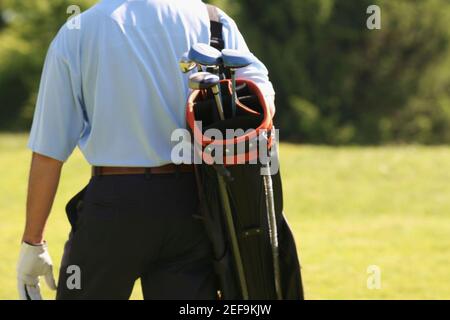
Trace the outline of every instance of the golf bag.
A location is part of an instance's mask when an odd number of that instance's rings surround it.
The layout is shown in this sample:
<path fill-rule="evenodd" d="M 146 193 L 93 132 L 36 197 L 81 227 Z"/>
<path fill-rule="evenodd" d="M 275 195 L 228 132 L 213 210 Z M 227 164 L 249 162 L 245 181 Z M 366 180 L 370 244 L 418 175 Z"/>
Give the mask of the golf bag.
<path fill-rule="evenodd" d="M 220 120 L 213 95 L 206 91 L 194 90 L 189 97 L 186 111 L 187 125 L 193 137 L 194 153 L 203 160 L 202 164 L 196 165 L 196 172 L 202 215 L 214 251 L 215 267 L 219 282 L 220 299 L 232 300 L 237 299 L 267 300 L 278 299 L 303 299 L 303 290 L 300 269 L 294 237 L 283 214 L 282 184 L 279 170 L 272 175 L 274 216 L 276 227 L 271 226 L 270 216 L 268 214 L 270 203 L 265 177 L 262 173 L 267 167 L 260 162 L 261 150 L 267 150 L 267 155 L 276 155 L 276 144 L 271 113 L 259 88 L 251 81 L 238 79 L 237 83 L 239 100 L 236 115 L 232 117 L 231 110 L 232 89 L 230 80 L 222 80 L 220 86 L 226 120 Z M 217 15 L 213 6 L 208 8 L 212 22 L 211 27 L 213 40 L 212 44 L 221 49 L 220 37 Z M 226 137 L 227 129 L 243 129 L 240 133 L 232 138 Z M 212 128 L 222 135 L 216 136 L 210 134 Z M 274 235 L 278 243 L 274 252 Z M 221 163 L 213 162 L 219 158 L 223 161 Z"/>
<path fill-rule="evenodd" d="M 208 234 L 213 246 L 216 270 L 220 281 L 220 291 L 223 299 L 276 299 L 280 296 L 284 299 L 303 299 L 303 291 L 295 241 L 283 213 L 282 185 L 279 171 L 272 176 L 274 200 L 279 247 L 280 295 L 277 295 L 269 221 L 267 213 L 268 209 L 264 183 L 263 166 L 255 161 L 262 144 L 266 143 L 269 149 L 275 149 L 276 145 L 269 132 L 273 130 L 270 112 L 259 89 L 253 82 L 240 79 L 238 83 L 239 102 L 236 116 L 231 119 L 230 102 L 232 97 L 229 80 L 222 80 L 221 85 L 222 97 L 224 101 L 226 120 L 220 121 L 212 95 L 196 90 L 190 96 L 187 107 L 187 122 L 193 137 L 194 149 L 198 158 L 202 157 L 203 163 L 196 166 L 196 171 L 202 214 Z M 211 129 L 217 129 L 225 138 L 227 129 L 243 129 L 244 133 L 233 139 L 222 139 L 210 136 Z M 227 205 L 231 211 L 233 224 L 232 229 L 227 223 Z M 218 151 L 223 153 L 222 161 L 212 161 L 217 158 Z M 225 195 L 221 192 L 220 180 L 225 182 Z M 230 232 L 233 232 L 238 244 L 235 248 Z M 234 250 L 238 250 L 238 256 Z"/>

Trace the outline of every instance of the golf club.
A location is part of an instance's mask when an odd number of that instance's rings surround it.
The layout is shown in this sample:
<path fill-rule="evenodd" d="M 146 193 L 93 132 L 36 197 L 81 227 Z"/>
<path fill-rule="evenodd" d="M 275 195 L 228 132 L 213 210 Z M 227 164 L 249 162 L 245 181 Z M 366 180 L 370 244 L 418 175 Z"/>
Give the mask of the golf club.
<path fill-rule="evenodd" d="M 269 233 L 272 250 L 274 273 L 274 279 L 277 298 L 278 300 L 282 300 L 281 285 L 280 267 L 279 256 L 279 252 L 278 231 L 274 199 L 273 183 L 270 171 L 270 167 L 268 165 L 266 166 L 267 172 L 263 177 L 264 182 L 264 186 L 266 202 L 267 213 Z"/>
<path fill-rule="evenodd" d="M 278 230 L 278 226 L 275 207 L 274 193 L 272 176 L 270 162 L 268 162 L 263 165 L 264 170 L 262 171 L 263 176 L 263 180 L 266 205 L 267 216 L 269 236 L 271 245 L 274 273 L 274 280 L 276 295 L 278 300 L 282 300 L 281 277 L 280 264 L 279 251 Z M 270 150 L 268 154 L 271 155 L 278 154 L 277 147 L 275 144 Z M 265 141 L 263 142 L 269 144 L 269 137 L 267 133 L 262 135 Z"/>
<path fill-rule="evenodd" d="M 199 64 L 189 59 L 189 51 L 187 51 L 181 57 L 179 65 L 180 65 L 180 69 L 183 73 L 187 73 L 191 71 L 196 67 L 197 67 L 198 72 L 203 72 L 202 66 Z"/>
<path fill-rule="evenodd" d="M 212 74 L 208 72 L 199 72 L 194 74 L 189 77 L 189 87 L 194 90 L 198 90 L 211 89 L 213 93 L 220 119 L 224 120 L 225 118 L 222 101 L 220 95 L 220 78 L 216 75 Z"/>
<path fill-rule="evenodd" d="M 234 222 L 230 201 L 228 195 L 224 173 L 226 170 L 223 165 L 216 165 L 217 168 L 221 167 L 223 171 L 217 169 L 217 174 L 220 197 L 224 211 L 225 218 L 225 222 L 227 226 L 233 253 L 235 263 L 242 292 L 242 296 L 244 300 L 248 300 L 249 297 L 245 275 L 237 237 Z M 221 120 L 225 119 L 222 102 L 219 93 L 219 86 L 220 80 L 219 76 L 206 72 L 199 72 L 190 76 L 189 81 L 190 88 L 194 90 L 212 89 L 216 101 L 217 107 Z"/>
<path fill-rule="evenodd" d="M 236 80 L 236 71 L 241 68 L 247 67 L 254 62 L 254 57 L 250 54 L 235 50 L 229 49 L 224 49 L 222 52 L 222 59 L 224 67 L 230 69 L 232 84 L 232 91 L 233 89 L 232 98 L 232 112 L 233 118 L 236 114 L 236 106 L 238 99 L 237 95 Z"/>
<path fill-rule="evenodd" d="M 182 55 L 182 56 L 179 63 L 179 66 L 182 73 L 187 73 L 193 70 L 197 65 L 188 58 L 188 52 L 187 52 Z"/>
<path fill-rule="evenodd" d="M 213 69 L 213 73 L 217 75 L 219 74 L 220 66 L 222 63 L 222 53 L 218 50 L 207 44 L 202 43 L 198 43 L 191 47 L 187 57 L 191 61 L 196 63 L 199 65 L 205 66 Z"/>

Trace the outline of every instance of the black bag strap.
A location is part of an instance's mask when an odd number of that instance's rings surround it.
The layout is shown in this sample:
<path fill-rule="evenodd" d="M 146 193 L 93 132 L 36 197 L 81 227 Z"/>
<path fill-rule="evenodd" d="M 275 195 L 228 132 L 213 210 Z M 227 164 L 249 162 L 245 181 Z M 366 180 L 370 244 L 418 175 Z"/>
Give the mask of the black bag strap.
<path fill-rule="evenodd" d="M 218 8 L 212 5 L 206 4 L 207 7 L 210 20 L 211 27 L 211 46 L 212 46 L 220 51 L 221 51 L 225 48 L 225 44 L 223 38 L 223 25 L 220 21 L 220 17 L 219 15 Z"/>

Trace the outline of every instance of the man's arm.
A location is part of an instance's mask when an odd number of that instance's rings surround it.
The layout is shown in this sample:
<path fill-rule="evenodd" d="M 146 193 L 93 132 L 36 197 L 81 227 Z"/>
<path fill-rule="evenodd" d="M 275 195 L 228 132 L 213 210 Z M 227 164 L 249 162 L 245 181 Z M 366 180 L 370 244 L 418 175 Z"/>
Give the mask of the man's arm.
<path fill-rule="evenodd" d="M 28 188 L 27 207 L 25 230 L 23 236 L 23 241 L 34 245 L 43 243 L 45 226 L 53 204 L 54 199 L 58 186 L 63 162 L 35 153 L 33 153 L 29 178 Z"/>
<path fill-rule="evenodd" d="M 17 281 L 20 300 L 34 300 L 41 299 L 39 281 L 40 277 L 44 277 L 49 287 L 55 290 L 56 284 L 53 275 L 53 264 L 44 239 L 45 226 L 52 207 L 59 182 L 63 162 L 68 159 L 75 148 L 84 129 L 84 120 L 80 73 L 77 68 L 76 55 L 79 51 L 77 47 L 79 32 L 73 32 L 65 25 L 54 39 L 48 51 L 43 70 L 28 146 L 33 152 L 28 191 L 26 221 L 17 267 Z"/>

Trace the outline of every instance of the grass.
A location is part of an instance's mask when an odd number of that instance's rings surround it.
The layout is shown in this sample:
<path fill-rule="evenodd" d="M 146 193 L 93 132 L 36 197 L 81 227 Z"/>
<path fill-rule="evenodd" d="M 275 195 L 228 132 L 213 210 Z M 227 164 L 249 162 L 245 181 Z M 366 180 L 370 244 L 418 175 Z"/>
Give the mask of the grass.
<path fill-rule="evenodd" d="M 403 146 L 372 148 L 347 147 L 343 148 L 300 146 L 285 144 L 281 146 L 282 169 L 284 180 L 285 210 L 296 237 L 301 256 L 306 294 L 308 299 L 450 299 L 450 268 L 450 147 L 427 147 Z M 15 266 L 24 219 L 27 174 L 30 156 L 26 147 L 26 137 L 21 135 L 0 135 L 0 299 L 16 299 Z M 77 151 L 66 165 L 46 235 L 55 264 L 58 265 L 69 228 L 64 212 L 65 204 L 75 192 L 82 188 L 89 178 L 89 167 Z M 367 286 L 367 267 L 375 265 L 381 269 L 381 289 L 369 290 Z M 55 296 L 43 284 L 43 294 L 49 300 Z M 133 295 L 133 299 L 140 299 L 141 295 L 137 284 Z"/>

